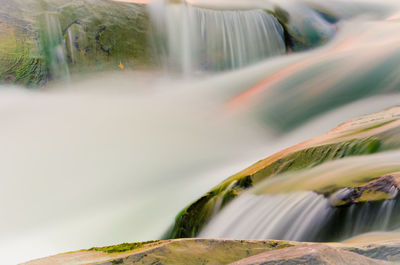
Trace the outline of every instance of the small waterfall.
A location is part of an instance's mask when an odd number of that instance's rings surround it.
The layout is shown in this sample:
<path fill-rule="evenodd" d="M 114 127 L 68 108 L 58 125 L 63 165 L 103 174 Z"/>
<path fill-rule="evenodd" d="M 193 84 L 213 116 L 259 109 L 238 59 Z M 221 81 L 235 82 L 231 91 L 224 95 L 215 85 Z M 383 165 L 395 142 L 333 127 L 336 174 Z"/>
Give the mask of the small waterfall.
<path fill-rule="evenodd" d="M 70 76 L 66 53 L 67 55 L 66 48 L 62 32 L 60 21 L 57 14 L 49 12 L 44 12 L 39 19 L 40 23 L 40 40 L 41 48 L 45 58 L 48 68 L 49 73 L 52 79 L 68 81 Z"/>
<path fill-rule="evenodd" d="M 400 225 L 396 211 L 399 206 L 396 200 L 385 200 L 381 202 L 369 202 L 361 204 L 354 204 L 349 206 L 333 207 L 325 197 L 312 192 L 297 192 L 288 194 L 260 195 L 244 194 L 234 201 L 224 209 L 204 228 L 199 237 L 209 237 L 243 239 L 274 239 L 304 241 L 322 241 L 343 240 L 362 233 L 379 230 L 384 231 Z"/>
<path fill-rule="evenodd" d="M 198 8 L 185 3 L 178 3 L 168 4 L 163 1 L 148 5 L 156 29 L 155 44 L 162 56 L 161 60 L 166 66 L 184 74 L 188 74 L 199 71 L 216 71 L 240 68 L 269 57 L 285 53 L 285 45 L 283 37 L 283 29 L 275 17 L 260 9 L 243 11 L 217 10 Z"/>

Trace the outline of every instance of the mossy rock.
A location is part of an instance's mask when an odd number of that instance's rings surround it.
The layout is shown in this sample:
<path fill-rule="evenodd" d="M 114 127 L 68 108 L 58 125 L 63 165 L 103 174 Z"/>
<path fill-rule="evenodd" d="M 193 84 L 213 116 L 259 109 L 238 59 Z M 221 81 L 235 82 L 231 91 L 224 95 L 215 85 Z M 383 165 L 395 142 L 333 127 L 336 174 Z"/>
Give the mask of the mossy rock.
<path fill-rule="evenodd" d="M 336 243 L 307 243 L 270 240 L 234 240 L 212 239 L 185 239 L 162 241 L 155 245 L 150 244 L 149 248 L 119 253 L 108 253 L 83 250 L 56 255 L 23 263 L 25 265 L 64 264 L 79 264 L 83 265 L 96 264 L 102 265 L 127 264 L 161 264 L 170 265 L 183 264 L 187 265 L 194 264 L 266 264 L 362 264 L 393 264 L 385 261 L 393 261 L 398 260 L 400 249 L 398 237 L 389 236 L 393 242 L 381 241 L 372 243 L 356 243 L 352 242 Z"/>
<path fill-rule="evenodd" d="M 179 213 L 168 236 L 170 238 L 193 237 L 197 235 L 210 218 L 234 198 L 238 196 L 249 188 L 279 174 L 293 172 L 315 167 L 324 163 L 352 156 L 367 155 L 383 151 L 397 149 L 400 145 L 400 107 L 394 107 L 378 113 L 363 116 L 342 124 L 328 133 L 286 149 L 258 162 L 246 169 L 234 175 L 223 182 Z M 343 187 L 320 187 L 320 193 L 332 193 Z M 377 174 L 365 180 L 364 184 L 381 175 Z M 397 170 L 381 172 L 383 174 L 392 172 Z M 357 182 L 353 187 L 361 182 Z"/>
<path fill-rule="evenodd" d="M 261 253 L 271 251 L 293 247 L 293 243 L 282 241 L 264 241 L 242 240 L 203 239 L 187 239 L 185 240 L 173 241 L 148 250 L 119 260 L 122 264 L 170 264 L 172 265 L 179 264 L 191 265 L 206 264 L 212 265 L 229 264 L 238 260 Z M 111 261 L 103 265 L 112 265 Z"/>
<path fill-rule="evenodd" d="M 105 265 L 122 264 L 169 264 L 174 265 L 179 264 L 192 265 L 205 264 L 214 265 L 228 264 L 260 253 L 279 250 L 292 247 L 298 243 L 284 241 L 270 240 L 235 240 L 213 239 L 178 239 L 153 242 L 126 243 L 117 245 L 70 252 L 28 262 L 24 265 L 63 264 L 101 264 Z"/>
<path fill-rule="evenodd" d="M 161 243 L 161 241 L 157 240 L 155 241 L 136 242 L 132 243 L 124 243 L 116 245 L 107 246 L 103 247 L 94 247 L 87 250 L 92 251 L 99 251 L 107 253 L 120 253 L 128 251 L 138 250 L 142 250 L 146 248 L 155 246 Z"/>
<path fill-rule="evenodd" d="M 0 9 L 0 82 L 5 83 L 18 83 L 28 85 L 39 85 L 41 81 L 46 78 L 46 68 L 43 59 L 40 55 L 39 47 L 36 44 L 37 35 L 28 19 L 26 19 L 24 12 L 20 6 L 16 1 L 4 1 L 0 1 L 1 6 Z"/>
<path fill-rule="evenodd" d="M 301 51 L 306 50 L 320 46 L 324 44 L 328 41 L 335 35 L 336 31 L 334 23 L 339 19 L 332 14 L 316 10 L 303 8 L 299 10 L 298 8 L 292 6 L 279 6 L 277 5 L 271 10 L 266 11 L 273 15 L 280 23 L 283 27 L 285 32 L 285 40 L 286 46 L 289 51 Z"/>
<path fill-rule="evenodd" d="M 136 69 L 154 67 L 155 63 L 148 38 L 149 26 L 149 19 L 143 5 L 102 0 L 97 1 L 81 0 L 68 1 L 64 0 L 17 0 L 11 1 L 1 0 L 0 15 L 0 79 L 4 82 L 22 84 L 29 86 L 35 86 L 42 85 L 51 79 L 68 79 L 71 73 L 88 73 L 107 70 Z"/>

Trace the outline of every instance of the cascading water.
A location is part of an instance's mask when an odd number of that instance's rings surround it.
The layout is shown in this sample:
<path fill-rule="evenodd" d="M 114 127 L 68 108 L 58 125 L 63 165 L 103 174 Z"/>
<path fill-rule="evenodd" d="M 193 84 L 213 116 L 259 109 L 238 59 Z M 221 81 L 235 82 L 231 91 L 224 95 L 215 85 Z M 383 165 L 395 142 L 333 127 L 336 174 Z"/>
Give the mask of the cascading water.
<path fill-rule="evenodd" d="M 200 237 L 206 237 L 234 238 L 243 239 L 247 238 L 252 239 L 263 239 L 267 238 L 276 239 L 304 240 L 304 237 L 310 235 L 310 231 L 317 233 L 327 217 L 331 214 L 331 210 L 328 201 L 321 196 L 311 192 L 285 195 L 247 195 L 242 196 L 236 200 L 213 219 L 211 223 L 200 233 Z M 312 226 L 304 223 L 308 220 L 314 221 Z M 229 222 L 226 216 L 229 216 Z M 318 220 L 314 217 L 318 216 Z"/>
<path fill-rule="evenodd" d="M 398 220 L 400 205 L 397 200 L 385 200 L 380 203 L 366 203 L 360 207 L 355 205 L 339 207 L 333 207 L 325 197 L 312 192 L 290 194 L 268 195 L 242 195 L 212 220 L 200 234 L 199 237 L 212 238 L 255 239 L 274 239 L 304 241 L 332 241 L 343 240 L 365 232 L 376 231 L 384 231 L 399 226 L 399 222 L 393 224 L 393 220 Z"/>
<path fill-rule="evenodd" d="M 135 4 L 105 0 L 0 0 L 0 33 L 10 37 L 7 42 L 0 38 L 1 79 L 19 84 L 45 86 L 48 75 L 56 80 L 44 89 L 28 91 L 12 86 L 1 86 L 0 175 L 4 184 L 0 188 L 2 207 L 0 247 L 6 255 L 1 258 L 11 264 L 38 257 L 74 249 L 159 238 L 171 223 L 176 213 L 211 187 L 259 158 L 316 135 L 316 131 L 327 130 L 350 118 L 397 104 L 399 97 L 370 98 L 362 104 L 348 105 L 337 114 L 338 107 L 377 93 L 395 93 L 399 91 L 399 34 L 398 1 L 353 0 L 261 1 L 210 1 L 204 0 Z M 367 231 L 396 228 L 398 205 L 396 200 L 337 207 L 333 208 L 325 197 L 312 192 L 260 195 L 248 194 L 227 205 L 204 230 L 202 235 L 247 238 L 270 237 L 305 240 L 341 239 Z M 115 75 L 96 75 L 94 81 L 80 81 L 66 87 L 57 85 L 57 80 L 105 70 L 123 72 Z M 158 58 L 169 73 L 179 72 L 191 76 L 200 71 L 202 79 L 176 80 L 159 74 Z M 326 111 L 326 115 L 310 123 L 301 130 L 291 130 Z M 222 222 L 221 231 L 213 229 L 213 222 Z M 277 126 L 282 133 L 278 135 L 270 134 Z M 296 51 L 317 47 L 321 47 L 302 53 Z M 247 234 L 235 229 L 238 224 Z"/>
<path fill-rule="evenodd" d="M 400 155 L 399 151 L 395 151 L 365 156 L 358 156 L 325 163 L 319 166 L 292 174 L 280 175 L 267 179 L 233 201 L 215 215 L 200 233 L 199 237 L 209 237 L 242 239 L 246 238 L 255 239 L 277 239 L 307 241 L 340 241 L 366 232 L 377 231 L 386 231 L 400 227 L 400 205 L 398 197 L 399 190 L 396 172 L 400 169 L 399 159 Z M 377 176 L 367 185 L 351 188 L 339 188 L 343 185 L 356 185 L 369 176 Z M 385 196 L 375 200 L 357 200 L 365 196 L 380 196 Z M 321 190 L 325 191 L 323 196 Z M 334 189 L 329 191 L 329 187 Z"/>
<path fill-rule="evenodd" d="M 149 8 L 152 19 L 157 29 L 154 39 L 159 50 L 164 55 L 161 59 L 168 69 L 173 69 L 188 74 L 200 71 L 216 71 L 240 68 L 263 59 L 285 53 L 284 33 L 283 28 L 275 17 L 260 9 L 254 10 L 228 11 L 214 10 L 194 7 L 184 2 L 176 3 L 167 3 L 162 1 L 149 4 Z"/>
<path fill-rule="evenodd" d="M 60 22 L 56 14 L 47 12 L 42 15 L 40 22 L 40 26 L 41 30 L 40 34 L 43 36 L 42 41 L 40 44 L 42 49 L 45 54 L 45 57 L 49 66 L 49 74 L 51 79 L 67 81 L 69 80 L 70 76 L 69 68 L 67 62 L 67 53 L 65 49 L 65 43 L 62 41 L 64 40 Z"/>

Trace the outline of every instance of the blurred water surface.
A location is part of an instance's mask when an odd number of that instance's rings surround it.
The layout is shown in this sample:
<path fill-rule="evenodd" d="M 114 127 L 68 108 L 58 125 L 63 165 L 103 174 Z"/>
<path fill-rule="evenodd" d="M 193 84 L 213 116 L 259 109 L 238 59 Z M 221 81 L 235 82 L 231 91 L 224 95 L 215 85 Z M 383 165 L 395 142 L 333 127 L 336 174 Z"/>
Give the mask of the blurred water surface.
<path fill-rule="evenodd" d="M 12 68 L 0 68 L 4 80 L 37 87 L 31 90 L 17 85 L 3 84 L 0 89 L 0 176 L 3 183 L 0 187 L 1 215 L 0 224 L 0 247 L 4 260 L 11 264 L 56 253 L 95 246 L 160 238 L 172 223 L 179 210 L 227 177 L 266 156 L 298 142 L 318 135 L 355 116 L 376 111 L 398 104 L 400 48 L 399 5 L 397 1 L 354 0 L 344 1 L 215 1 L 199 0 L 182 3 L 155 2 L 144 5 L 106 1 L 24 1 L 4 1 L 0 16 L 2 22 L 1 33 L 12 41 L 0 47 L 2 59 L 15 62 L 12 66 L 28 65 L 29 74 L 22 74 Z M 253 25 L 257 27 L 257 32 L 248 32 Z M 290 46 L 285 32 L 291 36 Z"/>

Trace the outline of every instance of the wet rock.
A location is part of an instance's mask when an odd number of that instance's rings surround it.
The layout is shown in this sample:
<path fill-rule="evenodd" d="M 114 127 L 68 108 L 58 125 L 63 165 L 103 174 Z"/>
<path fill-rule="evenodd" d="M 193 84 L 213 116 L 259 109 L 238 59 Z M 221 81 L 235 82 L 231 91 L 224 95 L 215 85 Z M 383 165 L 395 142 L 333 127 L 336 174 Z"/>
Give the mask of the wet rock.
<path fill-rule="evenodd" d="M 46 0 L 0 0 L 0 81 L 4 82 L 21 84 L 29 86 L 40 86 L 52 79 L 60 80 L 67 79 L 74 73 L 96 72 L 106 70 L 119 70 L 121 63 L 126 69 L 137 68 L 145 68 L 154 65 L 151 49 L 148 40 L 148 33 L 147 28 L 149 24 L 145 9 L 142 5 L 103 0 L 94 2 L 89 0 L 77 1 L 56 0 L 52 1 Z"/>
<path fill-rule="evenodd" d="M 304 264 L 323 265 L 335 265 L 339 264 L 344 265 L 375 265 L 394 264 L 394 263 L 372 259 L 358 254 L 320 244 L 313 244 L 311 245 L 303 245 L 297 246 L 287 249 L 277 250 L 256 255 L 236 262 L 230 265 L 298 265 Z"/>
<path fill-rule="evenodd" d="M 286 265 L 316 264 L 331 265 L 359 265 L 388 265 L 393 263 L 383 260 L 396 260 L 399 247 L 390 256 L 388 243 L 372 245 L 348 243 L 323 244 L 277 241 L 243 240 L 204 239 L 180 239 L 150 243 L 146 247 L 119 253 L 110 253 L 98 251 L 80 251 L 65 253 L 24 263 L 24 265 L 53 265 L 57 264 L 82 265 L 94 264 L 111 265 L 115 264 L 128 265 L 138 264 L 191 265 L 207 264 L 211 265 L 232 264 L 241 265 L 245 264 Z"/>
<path fill-rule="evenodd" d="M 376 259 L 392 261 L 397 262 L 400 260 L 400 234 L 399 230 L 383 232 L 385 231 L 374 232 L 362 234 L 335 245 L 340 247 L 345 250 L 351 251 L 368 257 Z"/>
<path fill-rule="evenodd" d="M 264 252 L 278 249 L 289 248 L 293 246 L 290 242 L 266 240 L 267 241 L 245 240 L 202 239 L 179 239 L 175 240 L 161 241 L 135 250 L 118 253 L 113 253 L 94 251 L 84 251 L 72 252 L 32 261 L 23 264 L 26 265 L 42 265 L 67 264 L 71 265 L 100 264 L 104 265 L 123 264 L 139 264 L 190 265 L 206 264 L 213 265 L 228 264 L 241 259 Z M 112 247 L 105 247 L 106 250 Z"/>
<path fill-rule="evenodd" d="M 394 199 L 398 194 L 400 187 L 399 182 L 395 176 L 391 175 L 385 175 L 375 179 L 364 185 L 357 187 L 345 188 L 338 191 L 330 197 L 333 206 L 339 206 L 353 204 L 361 202 L 372 201 L 377 201 L 387 199 Z"/>

